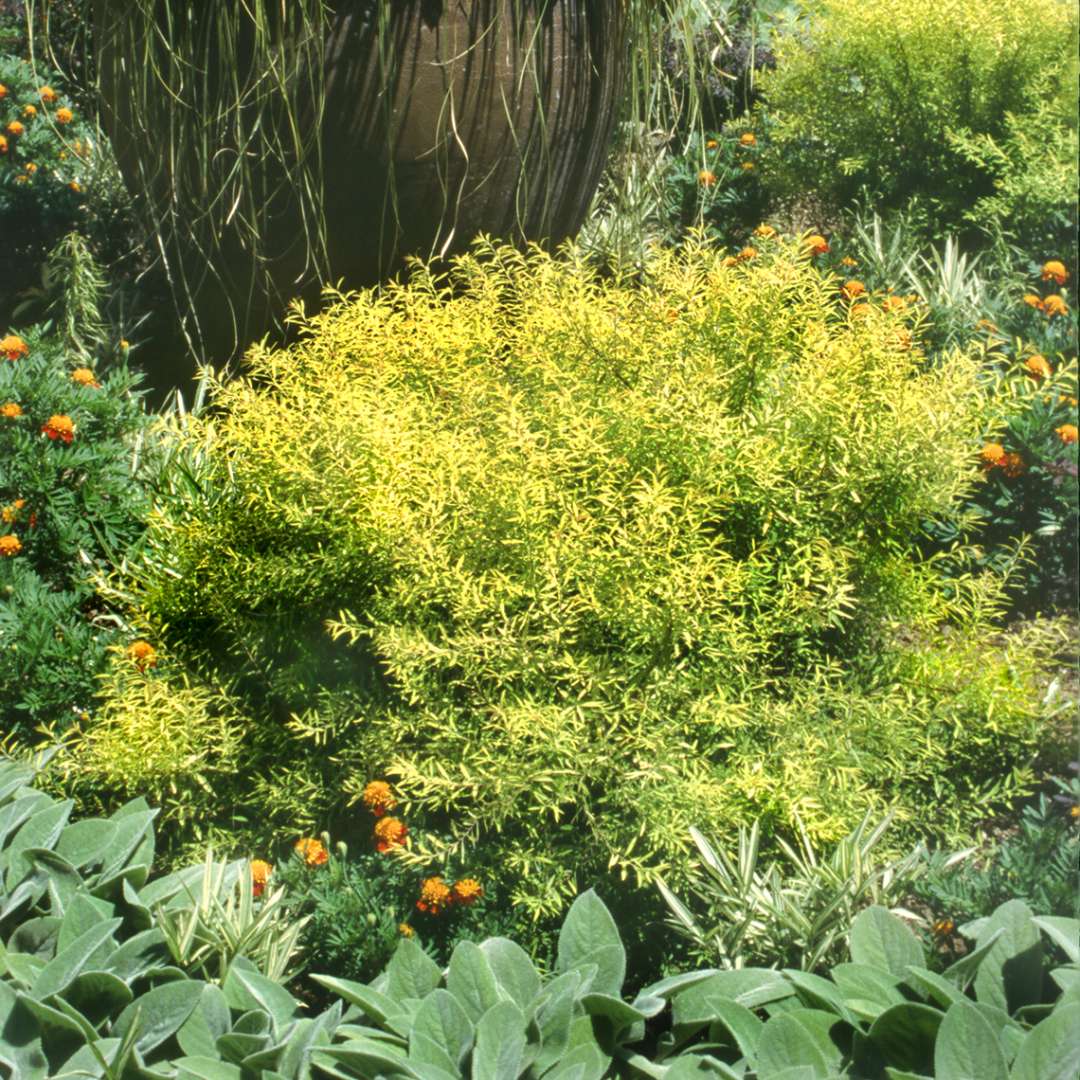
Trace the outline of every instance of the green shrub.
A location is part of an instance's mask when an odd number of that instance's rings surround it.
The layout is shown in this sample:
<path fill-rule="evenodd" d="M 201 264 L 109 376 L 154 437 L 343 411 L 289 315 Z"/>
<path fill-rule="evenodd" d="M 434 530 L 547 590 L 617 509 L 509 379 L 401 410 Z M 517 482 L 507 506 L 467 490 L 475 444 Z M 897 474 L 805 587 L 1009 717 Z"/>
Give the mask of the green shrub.
<path fill-rule="evenodd" d="M 1074 101 L 1068 98 L 1054 100 L 1042 99 L 1025 115 L 1007 114 L 1004 119 L 1004 132 L 998 135 L 950 130 L 949 143 L 968 164 L 992 179 L 993 193 L 982 196 L 963 216 L 968 225 L 1005 235 L 1026 252 L 1068 251 L 1075 243 L 1077 227 L 1077 194 L 1080 184 L 1077 162 L 1080 154 Z M 1070 74 L 1060 76 L 1061 85 L 1074 84 L 1078 75 L 1074 50 Z"/>
<path fill-rule="evenodd" d="M 1080 917 L 1079 869 L 1080 857 L 1080 819 L 1075 808 L 1080 805 L 1080 784 L 1074 775 L 1071 784 L 1058 780 L 1054 781 L 1063 793 L 1049 798 L 1044 794 L 1022 809 L 1015 827 L 980 845 L 955 854 L 935 853 L 925 874 L 915 882 L 912 890 L 931 910 L 938 919 L 954 924 L 986 916 L 1007 899 L 1022 898 L 1037 915 Z"/>
<path fill-rule="evenodd" d="M 778 39 L 776 71 L 763 73 L 761 82 L 774 121 L 767 175 L 781 193 L 797 196 L 812 176 L 815 193 L 836 208 L 845 205 L 864 184 L 882 207 L 901 207 L 916 195 L 932 213 L 932 225 L 938 233 L 955 229 L 973 214 L 1024 211 L 1026 225 L 1049 205 L 1060 207 L 1075 201 L 1075 184 L 1043 199 L 1047 172 L 1064 168 L 1058 162 L 1068 147 L 1069 85 L 1075 62 L 1077 16 L 1072 4 L 1050 0 L 1034 19 L 1024 8 L 981 0 L 942 4 L 926 0 L 897 0 L 868 10 L 853 0 L 822 0 L 807 29 Z M 1031 122 L 1058 131 L 1050 145 L 1023 139 Z"/>
<path fill-rule="evenodd" d="M 148 422 L 135 390 L 137 380 L 122 355 L 111 358 L 77 351 L 71 340 L 45 324 L 4 338 L 8 350 L 0 358 L 0 508 L 4 549 L 0 567 L 0 716 L 7 734 L 25 735 L 33 726 L 45 722 L 62 731 L 80 713 L 91 711 L 97 676 L 105 665 L 107 645 L 117 638 L 117 618 L 88 580 L 104 571 L 141 532 L 147 499 L 136 462 L 136 441 Z"/>
<path fill-rule="evenodd" d="M 598 277 L 573 260 L 483 248 L 457 263 L 453 287 L 417 270 L 411 284 L 358 295 L 301 325 L 300 344 L 288 350 L 253 349 L 249 377 L 217 388 L 214 418 L 192 428 L 206 471 L 158 508 L 142 555 L 130 556 L 119 582 L 162 664 L 128 672 L 102 707 L 116 738 L 102 742 L 91 727 L 67 766 L 83 786 L 123 776 L 108 750 L 184 738 L 210 714 L 230 715 L 235 768 L 207 772 L 207 746 L 174 763 L 163 792 L 165 815 L 184 814 L 190 831 L 242 826 L 261 841 L 325 829 L 353 846 L 368 826 L 351 806 L 372 776 L 392 777 L 415 824 L 452 840 L 415 852 L 433 862 L 464 853 L 523 912 L 551 916 L 586 882 L 608 880 L 633 908 L 631 882 L 684 871 L 689 825 L 721 838 L 759 816 L 772 834 L 801 819 L 815 842 L 842 838 L 870 808 L 898 801 L 905 829 L 953 830 L 1020 786 L 1042 726 L 1038 649 L 990 651 L 987 627 L 1001 597 L 993 577 L 945 580 L 915 549 L 922 521 L 950 517 L 978 479 L 977 454 L 992 413 L 976 357 L 956 353 L 931 370 L 908 341 L 902 316 L 874 307 L 865 319 L 850 317 L 831 280 L 782 246 L 731 267 L 704 246 L 653 257 L 645 286 Z"/>

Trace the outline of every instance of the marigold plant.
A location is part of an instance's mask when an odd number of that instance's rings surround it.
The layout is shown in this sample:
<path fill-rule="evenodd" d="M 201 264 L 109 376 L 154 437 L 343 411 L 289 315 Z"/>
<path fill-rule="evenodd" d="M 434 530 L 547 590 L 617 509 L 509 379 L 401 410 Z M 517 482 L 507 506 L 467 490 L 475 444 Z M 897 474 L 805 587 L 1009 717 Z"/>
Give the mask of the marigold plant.
<path fill-rule="evenodd" d="M 453 904 L 453 892 L 440 875 L 423 879 L 420 889 L 420 896 L 416 904 L 417 909 L 422 912 L 434 916 L 441 914 Z"/>
<path fill-rule="evenodd" d="M 29 354 L 29 349 L 25 341 L 17 335 L 13 334 L 9 334 L 0 340 L 0 353 L 10 361 L 16 361 Z"/>
<path fill-rule="evenodd" d="M 307 866 L 312 867 L 324 865 L 329 860 L 329 854 L 321 841 L 315 838 L 305 837 L 297 841 L 293 848 L 304 861 Z"/>
<path fill-rule="evenodd" d="M 388 811 L 394 809 L 397 804 L 390 785 L 384 781 L 372 781 L 364 787 L 361 797 L 361 801 L 376 817 L 380 817 Z"/>
<path fill-rule="evenodd" d="M 251 861 L 251 870 L 253 890 L 253 895 L 257 897 L 262 896 L 266 886 L 273 871 L 273 866 L 264 860 L 260 859 L 255 859 Z"/>
<path fill-rule="evenodd" d="M 385 852 L 405 843 L 408 830 L 404 823 L 395 817 L 384 817 L 377 822 L 374 828 L 374 834 L 376 841 L 376 851 Z"/>
<path fill-rule="evenodd" d="M 107 665 L 107 646 L 118 637 L 116 613 L 90 580 L 108 569 L 110 556 L 123 551 L 140 533 L 147 502 L 141 467 L 132 456 L 136 441 L 148 422 L 125 364 L 98 364 L 100 386 L 90 390 L 72 381 L 70 344 L 48 328 L 19 329 L 0 337 L 0 441 L 0 506 L 13 511 L 8 529 L 21 548 L 19 559 L 6 560 L 0 575 L 0 719 L 5 731 L 18 738 L 42 723 L 59 732 L 93 709 L 99 675 Z"/>

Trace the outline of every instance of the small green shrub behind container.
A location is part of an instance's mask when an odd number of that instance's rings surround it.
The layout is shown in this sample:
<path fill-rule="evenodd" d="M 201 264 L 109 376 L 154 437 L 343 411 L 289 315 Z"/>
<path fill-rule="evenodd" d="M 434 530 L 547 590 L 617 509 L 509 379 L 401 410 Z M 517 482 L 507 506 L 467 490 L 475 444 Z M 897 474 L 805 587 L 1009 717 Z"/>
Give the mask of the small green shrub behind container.
<path fill-rule="evenodd" d="M 776 69 L 762 73 L 762 88 L 775 123 L 765 175 L 782 194 L 799 195 L 810 176 L 817 194 L 836 209 L 846 205 L 863 184 L 875 192 L 879 207 L 900 208 L 917 195 L 932 212 L 932 231 L 941 234 L 971 222 L 970 212 L 1019 215 L 996 222 L 1001 226 L 1022 225 L 1031 240 L 1046 228 L 1037 218 L 1048 207 L 1075 220 L 1075 188 L 1047 192 L 1046 173 L 1075 176 L 1075 157 L 1069 166 L 1068 115 L 1076 109 L 1068 97 L 1074 84 L 1077 15 L 1073 4 L 1049 0 L 1034 19 L 1024 7 L 979 0 L 942 4 L 927 0 L 895 0 L 869 9 L 853 0 L 828 0 L 817 7 L 808 31 L 778 38 Z M 1050 122 L 1059 136 L 1050 143 L 1021 139 L 1030 117 L 1043 127 Z M 1055 170 L 1039 164 L 1053 154 Z"/>

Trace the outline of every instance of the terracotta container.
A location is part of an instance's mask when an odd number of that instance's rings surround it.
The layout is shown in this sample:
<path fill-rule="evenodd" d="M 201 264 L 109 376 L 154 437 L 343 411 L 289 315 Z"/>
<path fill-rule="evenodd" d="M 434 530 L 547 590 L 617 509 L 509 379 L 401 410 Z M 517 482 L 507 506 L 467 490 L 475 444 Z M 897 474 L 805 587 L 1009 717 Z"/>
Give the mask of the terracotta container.
<path fill-rule="evenodd" d="M 222 228 L 216 251 L 184 250 L 176 263 L 192 284 L 207 343 L 219 357 L 226 346 L 246 343 L 267 329 L 291 297 L 317 298 L 320 275 L 353 288 L 372 284 L 402 269 L 405 255 L 446 255 L 462 250 L 477 233 L 555 243 L 575 233 L 583 221 L 603 167 L 628 58 L 624 0 L 338 0 L 329 19 L 325 43 L 325 111 L 321 124 L 327 259 L 319 276 L 304 264 L 303 221 L 294 194 L 269 165 L 258 178 L 268 194 L 259 207 L 271 289 L 260 283 L 241 235 Z M 114 13 L 129 0 L 98 0 L 96 35 L 105 124 L 129 184 L 139 192 L 141 177 L 156 173 L 149 193 L 157 200 L 169 199 L 171 176 L 162 165 L 163 147 L 135 129 L 126 92 L 137 47 L 118 30 Z M 383 6 L 382 48 L 378 31 L 380 2 Z M 230 310 L 239 316 L 234 335 Z M 203 104 L 212 116 L 213 100 Z"/>

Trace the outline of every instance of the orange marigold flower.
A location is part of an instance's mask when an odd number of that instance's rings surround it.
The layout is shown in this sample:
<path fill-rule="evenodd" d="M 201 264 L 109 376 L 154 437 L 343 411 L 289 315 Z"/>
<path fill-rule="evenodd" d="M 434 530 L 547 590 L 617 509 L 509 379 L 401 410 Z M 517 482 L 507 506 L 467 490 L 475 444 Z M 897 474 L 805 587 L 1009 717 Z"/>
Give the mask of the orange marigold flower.
<path fill-rule="evenodd" d="M 129 645 L 126 651 L 129 658 L 140 671 L 157 666 L 157 652 L 149 642 L 140 639 Z"/>
<path fill-rule="evenodd" d="M 1078 442 L 1078 429 L 1076 425 L 1072 424 L 1063 424 L 1054 430 L 1064 444 L 1070 444 Z"/>
<path fill-rule="evenodd" d="M 1065 316 L 1068 312 L 1068 307 L 1063 297 L 1057 294 L 1052 294 L 1043 301 L 1042 310 L 1049 316 Z"/>
<path fill-rule="evenodd" d="M 762 223 L 754 229 L 754 235 L 767 239 L 771 239 L 777 235 L 777 230 L 770 225 Z"/>
<path fill-rule="evenodd" d="M 8 149 L 8 141 L 5 135 L 0 134 L 0 154 L 7 153 Z"/>
<path fill-rule="evenodd" d="M 251 868 L 253 887 L 253 895 L 257 897 L 262 895 L 269 878 L 273 870 L 273 866 L 264 860 L 258 859 L 253 859 L 250 864 Z"/>
<path fill-rule="evenodd" d="M 10 419 L 18 418 L 23 415 L 23 411 L 20 405 L 14 402 L 8 402 L 0 406 L 0 416 Z"/>
<path fill-rule="evenodd" d="M 71 375 L 72 381 L 80 385 L 90 387 L 99 387 L 100 385 L 96 379 L 93 372 L 90 368 L 81 367 L 74 370 Z"/>
<path fill-rule="evenodd" d="M 474 879 L 467 878 L 455 882 L 452 888 L 452 895 L 454 902 L 468 906 L 483 897 L 483 889 L 479 882 Z"/>
<path fill-rule="evenodd" d="M 57 99 L 57 94 L 55 90 L 46 84 L 38 89 L 38 95 L 41 100 L 48 104 L 54 103 Z"/>
<path fill-rule="evenodd" d="M 328 852 L 319 839 L 308 837 L 303 837 L 295 843 L 294 849 L 304 860 L 309 867 L 321 866 L 327 862 L 329 858 Z"/>
<path fill-rule="evenodd" d="M 707 169 L 702 169 L 698 174 L 698 180 L 699 184 L 705 187 L 710 187 L 715 185 L 717 180 L 715 173 Z"/>
<path fill-rule="evenodd" d="M 1068 273 L 1063 263 L 1058 260 L 1051 260 L 1044 263 L 1041 273 L 1042 281 L 1053 280 L 1059 285 L 1063 285 L 1068 277 Z"/>
<path fill-rule="evenodd" d="M 25 169 L 27 173 L 33 174 L 37 172 L 38 168 L 37 163 L 29 162 L 25 164 Z"/>
<path fill-rule="evenodd" d="M 16 183 L 21 185 L 29 183 L 30 179 L 29 175 L 25 173 L 20 173 L 15 177 Z"/>
<path fill-rule="evenodd" d="M 951 918 L 945 917 L 934 922 L 931 928 L 935 937 L 942 938 L 948 937 L 953 934 L 956 928 L 956 924 Z"/>
<path fill-rule="evenodd" d="M 21 543 L 17 536 L 10 534 L 0 535 L 0 557 L 5 557 L 9 558 L 18 555 L 22 548 Z"/>
<path fill-rule="evenodd" d="M 829 244 L 823 236 L 817 234 L 813 234 L 806 237 L 803 244 L 809 251 L 813 255 L 828 253 L 830 250 Z"/>
<path fill-rule="evenodd" d="M 719 145 L 718 141 L 715 139 L 709 139 L 706 143 L 706 148 L 712 150 L 717 149 Z"/>
<path fill-rule="evenodd" d="M 858 264 L 856 260 L 850 256 L 844 256 L 840 261 L 840 265 L 849 268 L 856 267 Z"/>
<path fill-rule="evenodd" d="M 27 119 L 34 119 L 37 115 L 37 109 L 33 104 L 28 104 L 23 109 L 22 116 Z"/>
<path fill-rule="evenodd" d="M 882 304 L 883 310 L 891 312 L 901 312 L 905 310 L 907 306 L 907 302 L 902 297 L 891 295 L 884 297 Z"/>
<path fill-rule="evenodd" d="M 55 414 L 46 421 L 41 430 L 52 441 L 59 439 L 69 445 L 74 439 L 74 424 L 70 417 L 62 414 Z"/>
<path fill-rule="evenodd" d="M 9 335 L 0 340 L 0 353 L 9 360 L 14 361 L 19 359 L 28 355 L 29 348 L 23 339 L 16 335 Z"/>
<path fill-rule="evenodd" d="M 990 442 L 983 446 L 980 452 L 980 456 L 985 469 L 991 469 L 1000 465 L 1005 457 L 1006 451 L 1000 443 Z"/>
<path fill-rule="evenodd" d="M 745 132 L 740 135 L 739 141 L 740 145 L 749 147 L 756 145 L 757 141 L 755 134 L 752 132 Z"/>
<path fill-rule="evenodd" d="M 76 193 L 81 193 L 82 189 L 80 183 L 75 180 L 71 180 L 68 184 L 69 189 Z"/>
<path fill-rule="evenodd" d="M 738 256 L 738 260 L 746 261 L 754 259 L 758 254 L 756 249 L 750 245 L 741 250 Z"/>
<path fill-rule="evenodd" d="M 0 517 L 4 522 L 9 524 L 15 521 L 18 515 L 18 511 L 25 507 L 26 499 L 17 499 L 11 504 L 4 507 L 0 513 Z"/>
<path fill-rule="evenodd" d="M 984 318 L 977 321 L 975 328 L 984 332 L 994 334 L 999 333 L 998 328 L 994 322 Z"/>
<path fill-rule="evenodd" d="M 1032 293 L 1026 293 L 1023 297 L 1023 302 L 1029 306 L 1037 309 L 1041 309 L 1043 305 L 1042 299 L 1039 295 Z"/>
<path fill-rule="evenodd" d="M 70 123 L 74 117 L 72 110 L 66 107 L 62 107 L 56 110 L 55 117 L 56 122 L 62 125 Z"/>
<path fill-rule="evenodd" d="M 376 851 L 385 852 L 396 846 L 404 844 L 408 831 L 407 827 L 400 819 L 393 817 L 384 817 L 375 824 L 374 835 L 376 839 Z"/>
<path fill-rule="evenodd" d="M 865 285 L 859 280 L 853 279 L 846 282 L 841 288 L 842 295 L 848 300 L 852 300 L 866 293 Z"/>
<path fill-rule="evenodd" d="M 13 120 L 7 125 L 6 130 L 10 136 L 17 138 L 21 136 L 26 131 L 24 126 L 19 120 Z"/>
<path fill-rule="evenodd" d="M 1025 470 L 1025 465 L 1023 459 L 1019 453 L 1013 452 L 1005 454 L 1003 459 L 1001 465 L 1006 476 L 1013 478 L 1020 476 Z"/>
<path fill-rule="evenodd" d="M 1046 359 L 1041 354 L 1036 354 L 1027 358 L 1024 363 L 1025 367 L 1030 374 L 1037 379 L 1049 378 L 1052 374 L 1052 369 Z"/>
<path fill-rule="evenodd" d="M 410 938 L 414 936 L 415 932 L 409 924 L 403 922 L 399 924 L 398 929 L 399 933 L 404 937 L 408 937 Z"/>
<path fill-rule="evenodd" d="M 361 797 L 364 804 L 375 816 L 380 817 L 388 810 L 393 809 L 397 806 L 390 786 L 386 781 L 376 780 L 366 784 Z"/>
<path fill-rule="evenodd" d="M 740 167 L 745 171 L 751 171 L 755 169 L 755 164 L 751 161 L 743 161 Z"/>
<path fill-rule="evenodd" d="M 0 100 L 4 99 L 8 95 L 8 90 L 6 86 L 0 83 Z"/>
<path fill-rule="evenodd" d="M 853 304 L 849 310 L 852 317 L 861 318 L 868 316 L 871 309 L 869 304 L 864 302 Z"/>
<path fill-rule="evenodd" d="M 453 899 L 450 887 L 447 886 L 442 876 L 432 876 L 421 881 L 420 896 L 416 904 L 417 909 L 432 915 L 437 915 L 451 905 Z"/>
<path fill-rule="evenodd" d="M 738 264 L 738 259 L 733 256 L 727 256 L 722 261 L 722 266 L 726 268 L 732 267 Z"/>

